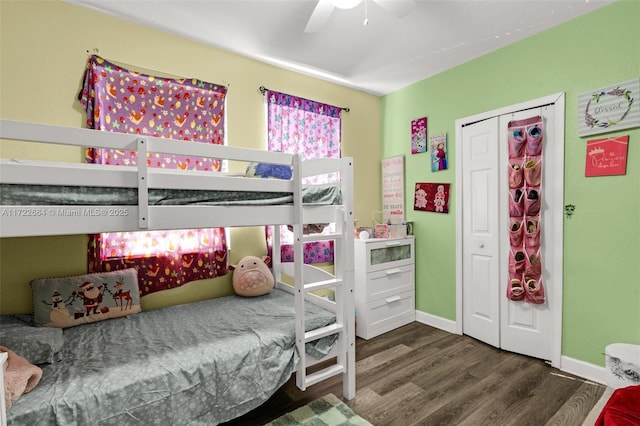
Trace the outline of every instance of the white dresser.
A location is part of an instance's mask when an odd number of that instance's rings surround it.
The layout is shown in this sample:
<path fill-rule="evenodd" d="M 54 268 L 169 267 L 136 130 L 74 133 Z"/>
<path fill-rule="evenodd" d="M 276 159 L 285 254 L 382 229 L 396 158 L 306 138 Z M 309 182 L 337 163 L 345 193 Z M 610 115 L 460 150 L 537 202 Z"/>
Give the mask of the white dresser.
<path fill-rule="evenodd" d="M 391 239 L 355 239 L 355 291 L 356 313 L 356 335 L 365 339 L 369 339 L 399 327 L 415 321 L 415 299 L 414 268 L 415 258 L 414 237 Z"/>

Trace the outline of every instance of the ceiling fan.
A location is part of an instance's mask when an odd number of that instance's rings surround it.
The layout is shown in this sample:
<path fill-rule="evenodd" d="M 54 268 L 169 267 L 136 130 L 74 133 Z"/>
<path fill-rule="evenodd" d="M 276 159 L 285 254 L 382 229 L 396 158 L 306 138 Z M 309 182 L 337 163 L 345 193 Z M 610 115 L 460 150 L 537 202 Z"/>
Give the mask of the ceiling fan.
<path fill-rule="evenodd" d="M 364 25 L 367 25 L 366 8 L 367 0 L 318 0 L 316 5 L 305 28 L 305 32 L 312 33 L 320 31 L 326 24 L 335 8 L 344 9 L 352 9 L 362 2 L 365 1 L 365 18 Z M 415 5 L 415 0 L 371 0 L 400 18 L 410 12 Z"/>

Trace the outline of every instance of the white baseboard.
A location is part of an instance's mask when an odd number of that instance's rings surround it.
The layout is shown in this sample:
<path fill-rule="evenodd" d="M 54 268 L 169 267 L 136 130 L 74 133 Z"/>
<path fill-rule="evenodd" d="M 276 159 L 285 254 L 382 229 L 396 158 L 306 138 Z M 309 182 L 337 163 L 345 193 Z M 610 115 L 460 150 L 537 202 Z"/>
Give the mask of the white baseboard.
<path fill-rule="evenodd" d="M 451 333 L 456 334 L 456 322 L 424 312 L 416 310 L 416 321 Z"/>
<path fill-rule="evenodd" d="M 583 378 L 601 384 L 606 384 L 608 372 L 606 368 L 582 361 L 565 356 L 562 356 L 560 370 Z"/>

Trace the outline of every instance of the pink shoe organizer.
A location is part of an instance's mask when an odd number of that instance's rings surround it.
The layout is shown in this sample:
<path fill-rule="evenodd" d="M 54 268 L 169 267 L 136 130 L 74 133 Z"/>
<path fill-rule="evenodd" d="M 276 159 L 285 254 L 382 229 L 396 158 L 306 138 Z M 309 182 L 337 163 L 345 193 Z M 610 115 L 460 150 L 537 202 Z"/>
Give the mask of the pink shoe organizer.
<path fill-rule="evenodd" d="M 522 120 L 511 121 L 508 126 L 508 169 L 509 197 L 508 206 L 510 219 L 509 224 L 509 246 L 508 279 L 506 297 L 512 301 L 536 304 L 542 304 L 546 302 L 545 288 L 543 284 L 543 266 L 541 256 L 541 212 L 543 208 L 543 156 L 544 130 L 542 117 L 537 116 Z"/>

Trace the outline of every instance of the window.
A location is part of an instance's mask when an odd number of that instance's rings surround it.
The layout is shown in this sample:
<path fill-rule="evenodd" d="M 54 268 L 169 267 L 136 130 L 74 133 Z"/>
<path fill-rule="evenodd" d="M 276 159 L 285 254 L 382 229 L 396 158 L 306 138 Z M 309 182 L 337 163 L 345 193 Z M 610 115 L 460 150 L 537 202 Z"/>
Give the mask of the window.
<path fill-rule="evenodd" d="M 301 160 L 319 158 L 341 158 L 341 116 L 342 108 L 324 104 L 274 91 L 268 90 L 265 93 L 267 105 L 267 114 L 268 150 L 300 155 Z M 304 243 L 304 249 L 305 263 L 333 262 L 333 240 Z M 293 261 L 293 233 L 281 226 L 281 258 L 283 262 Z M 308 179 L 303 183 L 314 184 L 334 182 L 340 179 L 337 175 L 326 175 Z M 267 244 L 268 250 L 271 254 L 271 228 L 267 228 Z M 334 228 L 333 224 L 325 228 L 324 233 L 332 232 Z"/>
<path fill-rule="evenodd" d="M 193 79 L 162 78 L 127 70 L 95 55 L 89 59 L 79 100 L 86 110 L 88 128 L 105 131 L 129 133 L 204 143 L 224 144 L 226 87 Z M 88 272 L 105 271 L 137 267 L 141 295 L 180 286 L 190 281 L 224 275 L 227 271 L 226 258 L 227 243 L 224 228 L 206 229 L 104 233 L 89 236 L 88 259 Z M 146 160 L 149 167 L 210 171 L 215 172 L 222 168 L 218 159 L 150 153 Z M 136 153 L 109 149 L 87 148 L 87 161 L 92 163 L 135 166 L 137 162 Z"/>

